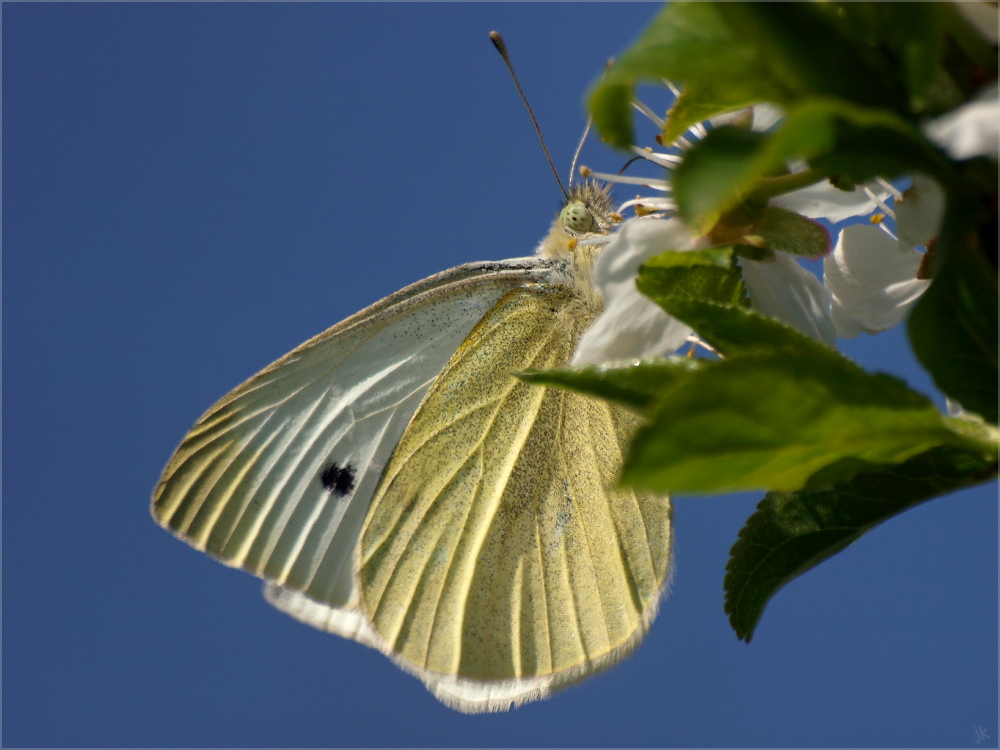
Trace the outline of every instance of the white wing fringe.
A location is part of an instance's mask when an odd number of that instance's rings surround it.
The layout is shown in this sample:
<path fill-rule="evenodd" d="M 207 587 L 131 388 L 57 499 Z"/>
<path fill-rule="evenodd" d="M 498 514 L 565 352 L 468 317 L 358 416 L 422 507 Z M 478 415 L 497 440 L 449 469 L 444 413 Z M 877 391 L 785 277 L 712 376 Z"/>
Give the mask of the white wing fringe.
<path fill-rule="evenodd" d="M 279 610 L 310 626 L 357 642 L 380 651 L 390 658 L 399 668 L 419 679 L 438 700 L 450 708 L 466 714 L 504 712 L 526 703 L 541 700 L 591 675 L 609 668 L 631 654 L 639 644 L 655 619 L 661 602 L 665 599 L 669 591 L 673 568 L 672 563 L 660 594 L 647 608 L 638 626 L 627 642 L 611 653 L 555 674 L 497 680 L 481 680 L 433 672 L 419 667 L 399 657 L 391 646 L 377 632 L 368 619 L 359 609 L 351 607 L 336 607 L 316 601 L 300 591 L 284 587 L 271 581 L 264 581 L 263 594 L 265 599 Z"/>
<path fill-rule="evenodd" d="M 373 648 L 378 648 L 377 635 L 367 619 L 357 609 L 346 607 L 336 607 L 319 602 L 300 591 L 282 586 L 271 581 L 264 581 L 263 594 L 266 601 L 281 611 L 300 621 L 317 629 L 350 639 Z"/>

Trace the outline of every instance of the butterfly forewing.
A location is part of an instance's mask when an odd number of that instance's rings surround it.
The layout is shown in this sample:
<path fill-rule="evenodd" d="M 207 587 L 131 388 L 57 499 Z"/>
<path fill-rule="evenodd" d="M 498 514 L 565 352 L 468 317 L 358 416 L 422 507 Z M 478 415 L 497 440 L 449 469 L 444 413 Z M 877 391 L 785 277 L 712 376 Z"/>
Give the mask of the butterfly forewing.
<path fill-rule="evenodd" d="M 466 711 L 495 710 L 537 696 L 620 658 L 648 628 L 667 577 L 670 546 L 670 505 L 666 499 L 614 488 L 635 418 L 606 404 L 578 395 L 525 384 L 510 374 L 516 370 L 564 365 L 592 315 L 568 289 L 536 286 L 512 291 L 479 323 L 436 381 L 397 447 L 374 498 L 358 551 L 362 604 L 386 650 L 424 680 L 440 699 Z"/>
<path fill-rule="evenodd" d="M 152 512 L 157 521 L 195 547 L 286 588 L 285 598 L 277 586 L 269 600 L 309 621 L 318 619 L 316 605 L 337 607 L 349 601 L 353 595 L 352 555 L 372 496 L 389 457 L 431 384 L 475 325 L 511 289 L 546 278 L 551 264 L 532 258 L 472 264 L 447 271 L 406 288 L 310 340 L 230 393 L 203 415 L 176 450 L 153 494 Z"/>

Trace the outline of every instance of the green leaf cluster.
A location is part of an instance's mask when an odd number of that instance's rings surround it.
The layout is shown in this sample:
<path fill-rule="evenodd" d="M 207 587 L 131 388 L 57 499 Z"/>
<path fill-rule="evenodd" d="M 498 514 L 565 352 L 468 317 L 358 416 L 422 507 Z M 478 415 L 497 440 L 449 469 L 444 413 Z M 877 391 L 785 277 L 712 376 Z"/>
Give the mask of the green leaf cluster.
<path fill-rule="evenodd" d="M 669 143 L 693 124 L 720 113 L 762 102 L 776 103 L 789 110 L 817 98 L 850 104 L 861 110 L 872 108 L 910 123 L 918 116 L 942 113 L 965 101 L 975 88 L 975 81 L 996 73 L 996 52 L 965 22 L 951 3 L 835 3 L 671 2 L 604 75 L 588 96 L 596 124 L 607 141 L 622 148 L 633 143 L 630 101 L 636 84 L 643 81 L 659 82 L 665 78 L 684 87 L 669 116 L 664 136 Z"/>
<path fill-rule="evenodd" d="M 666 253 L 641 268 L 637 288 L 671 315 L 691 326 L 719 358 L 678 357 L 524 374 L 532 382 L 575 390 L 618 403 L 646 417 L 626 460 L 622 482 L 663 492 L 708 493 L 752 489 L 770 490 L 734 545 L 725 581 L 726 611 L 738 636 L 748 642 L 768 600 L 784 584 L 840 550 L 877 524 L 917 503 L 997 476 L 997 164 L 985 158 L 955 161 L 924 136 L 920 123 L 963 104 L 997 74 L 997 52 L 964 20 L 954 3 L 755 2 L 670 2 L 587 95 L 591 112 L 604 141 L 625 148 L 633 144 L 632 103 L 637 84 L 667 80 L 681 87 L 660 139 L 671 144 L 696 122 L 764 102 L 781 106 L 785 117 L 767 132 L 752 131 L 747 117 L 712 129 L 689 149 L 671 176 L 678 216 L 716 247 L 710 250 Z M 934 280 L 911 314 L 907 327 L 915 354 L 942 391 L 974 416 L 951 420 L 897 378 L 865 371 L 836 352 L 750 309 L 740 273 L 740 257 L 764 260 L 777 251 L 816 259 L 830 250 L 829 235 L 817 223 L 768 203 L 771 198 L 822 180 L 847 189 L 864 180 L 927 173 L 945 189 L 945 220 L 921 270 Z M 807 164 L 805 171 L 787 172 L 791 162 Z"/>
<path fill-rule="evenodd" d="M 633 145 L 632 104 L 637 84 L 667 80 L 681 87 L 660 139 L 671 144 L 696 122 L 764 102 L 780 106 L 785 117 L 767 132 L 755 132 L 746 117 L 713 129 L 686 151 L 671 177 L 678 216 L 715 247 L 697 252 L 667 252 L 645 264 L 636 281 L 640 291 L 694 330 L 715 356 L 665 358 L 522 374 L 530 382 L 571 389 L 615 402 L 645 417 L 625 462 L 623 483 L 663 492 L 700 494 L 752 489 L 769 490 L 734 545 L 725 581 L 726 611 L 738 636 L 749 641 L 767 602 L 785 583 L 841 550 L 874 526 L 918 503 L 997 476 L 998 397 L 997 163 L 984 158 L 953 160 L 924 135 L 921 122 L 967 103 L 997 72 L 997 52 L 967 23 L 953 3 L 751 2 L 672 2 L 593 87 L 587 98 L 595 123 L 605 141 L 622 148 Z M 952 420 L 896 377 L 867 372 L 840 354 L 784 325 L 751 311 L 739 259 L 768 260 L 776 251 L 815 259 L 830 251 L 830 235 L 816 222 L 769 204 L 770 198 L 824 180 L 846 190 L 863 181 L 918 173 L 930 175 L 946 191 L 945 217 L 920 271 L 934 280 L 909 316 L 908 332 L 915 354 L 940 389 L 973 416 Z M 788 163 L 806 164 L 805 170 L 789 173 Z"/>

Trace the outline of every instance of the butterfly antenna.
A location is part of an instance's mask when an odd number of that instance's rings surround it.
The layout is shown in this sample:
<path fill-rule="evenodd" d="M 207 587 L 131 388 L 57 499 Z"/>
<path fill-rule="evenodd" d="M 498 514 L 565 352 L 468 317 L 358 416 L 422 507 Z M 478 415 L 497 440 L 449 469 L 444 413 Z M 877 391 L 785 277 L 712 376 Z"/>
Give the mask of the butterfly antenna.
<path fill-rule="evenodd" d="M 578 144 L 572 160 L 569 179 L 568 183 L 571 191 L 573 186 L 573 179 L 576 172 L 577 164 L 583 148 L 592 126 L 593 121 L 593 117 L 588 117 L 585 129 L 581 138 Z"/>
<path fill-rule="evenodd" d="M 512 65 L 506 46 L 500 34 L 495 31 L 491 31 L 489 36 L 493 44 L 503 59 L 512 78 L 518 92 L 528 112 L 537 134 L 547 161 L 565 198 L 569 201 L 569 196 L 557 172 L 543 138 L 540 128 L 526 97 L 522 89 Z"/>

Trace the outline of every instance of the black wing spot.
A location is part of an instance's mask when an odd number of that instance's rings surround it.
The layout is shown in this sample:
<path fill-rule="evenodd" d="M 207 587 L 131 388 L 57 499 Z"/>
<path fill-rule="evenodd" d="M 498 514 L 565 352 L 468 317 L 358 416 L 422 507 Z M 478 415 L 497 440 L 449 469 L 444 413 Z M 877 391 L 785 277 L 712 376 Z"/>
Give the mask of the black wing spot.
<path fill-rule="evenodd" d="M 321 481 L 325 489 L 339 496 L 345 496 L 352 492 L 355 486 L 355 471 L 353 467 L 349 465 L 342 467 L 335 463 L 330 463 L 323 471 L 320 476 Z"/>

